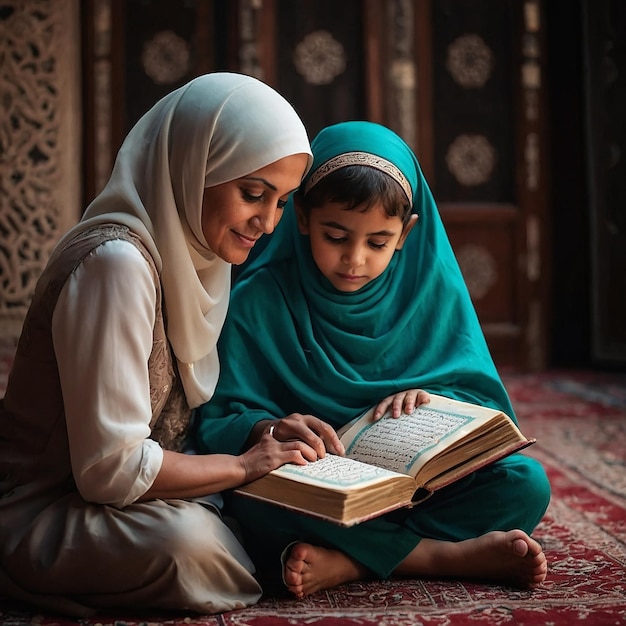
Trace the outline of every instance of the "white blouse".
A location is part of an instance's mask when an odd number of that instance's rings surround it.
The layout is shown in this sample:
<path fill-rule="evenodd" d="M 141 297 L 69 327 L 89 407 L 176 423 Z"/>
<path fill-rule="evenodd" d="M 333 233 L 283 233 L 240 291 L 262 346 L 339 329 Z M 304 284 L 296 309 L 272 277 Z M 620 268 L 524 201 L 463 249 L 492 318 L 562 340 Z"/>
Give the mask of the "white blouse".
<path fill-rule="evenodd" d="M 149 438 L 151 417 L 150 388 L 147 363 L 153 346 L 153 329 L 155 321 L 156 289 L 150 268 L 138 249 L 130 242 L 114 240 L 100 246 L 82 262 L 70 276 L 60 294 L 52 319 L 52 333 L 62 389 L 72 470 L 80 494 L 87 501 L 110 504 L 121 508 L 135 501 L 149 489 L 159 472 L 163 458 L 163 452 L 159 444 Z"/>

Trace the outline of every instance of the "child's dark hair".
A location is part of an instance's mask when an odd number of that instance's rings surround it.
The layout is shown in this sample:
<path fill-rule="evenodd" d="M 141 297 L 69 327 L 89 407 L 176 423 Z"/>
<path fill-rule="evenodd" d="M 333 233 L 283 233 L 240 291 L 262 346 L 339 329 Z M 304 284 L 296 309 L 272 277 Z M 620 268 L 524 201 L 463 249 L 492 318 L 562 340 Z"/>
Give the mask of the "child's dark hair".
<path fill-rule="evenodd" d="M 349 165 L 333 171 L 320 180 L 306 195 L 302 187 L 295 193 L 296 198 L 307 215 L 312 209 L 328 202 L 346 203 L 345 210 L 352 210 L 358 207 L 363 212 L 367 211 L 377 203 L 381 203 L 389 217 L 399 217 L 405 225 L 411 216 L 411 207 L 408 203 L 406 195 L 399 184 L 387 174 L 377 169 L 362 165 Z"/>

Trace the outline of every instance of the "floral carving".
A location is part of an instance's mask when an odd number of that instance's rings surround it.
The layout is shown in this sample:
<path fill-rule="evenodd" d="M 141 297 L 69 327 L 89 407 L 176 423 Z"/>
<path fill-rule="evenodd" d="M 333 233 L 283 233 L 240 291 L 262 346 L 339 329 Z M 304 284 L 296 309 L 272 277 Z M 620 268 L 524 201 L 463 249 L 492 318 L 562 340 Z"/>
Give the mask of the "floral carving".
<path fill-rule="evenodd" d="M 485 136 L 477 134 L 462 134 L 457 137 L 449 147 L 446 156 L 446 162 L 449 170 L 459 183 L 466 186 L 476 186 L 485 183 L 490 179 L 494 169 L 497 155 L 496 149 L 491 144 Z"/>
<path fill-rule="evenodd" d="M 497 278 L 497 268 L 495 260 L 489 251 L 485 247 L 473 244 L 467 244 L 462 246 L 457 250 L 456 255 L 468 289 L 473 300 L 478 300 L 484 297 L 496 282 Z"/>
<path fill-rule="evenodd" d="M 346 56 L 343 46 L 328 31 L 318 30 L 307 35 L 296 47 L 293 60 L 295 67 L 308 83 L 315 85 L 324 85 L 329 84 L 346 70 Z"/>
<path fill-rule="evenodd" d="M 189 44 L 181 37 L 172 31 L 160 31 L 150 40 L 145 43 L 142 55 L 142 63 L 145 73 L 157 84 L 162 85 L 175 83 L 184 77 L 189 72 L 190 55 Z"/>
<path fill-rule="evenodd" d="M 465 88 L 480 88 L 485 84 L 492 74 L 494 63 L 494 56 L 490 48 L 478 34 L 467 34 L 459 37 L 449 46 L 446 63 L 446 67 L 457 84 Z"/>

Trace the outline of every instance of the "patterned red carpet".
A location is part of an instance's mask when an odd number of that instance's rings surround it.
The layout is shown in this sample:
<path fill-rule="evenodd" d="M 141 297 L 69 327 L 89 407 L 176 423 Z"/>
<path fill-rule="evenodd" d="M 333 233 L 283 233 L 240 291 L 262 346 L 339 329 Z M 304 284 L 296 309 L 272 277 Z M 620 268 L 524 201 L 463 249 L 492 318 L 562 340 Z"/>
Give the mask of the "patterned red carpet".
<path fill-rule="evenodd" d="M 551 372 L 543 375 L 507 375 L 505 379 L 525 433 L 539 440 L 529 451 L 545 464 L 553 485 L 553 500 L 534 537 L 542 543 L 549 561 L 549 575 L 541 588 L 528 592 L 502 587 L 441 580 L 414 580 L 345 585 L 301 600 L 267 598 L 253 608 L 217 616 L 172 615 L 104 616 L 78 621 L 47 615 L 8 603 L 0 604 L 0 623 L 10 625 L 68 626 L 73 623 L 88 626 L 149 626 L 156 625 L 185 626 L 417 626 L 534 625 L 564 626 L 582 622 L 591 625 L 626 625 L 626 375 L 583 372 Z M 0 387 L 7 370 L 7 361 L 0 360 Z"/>

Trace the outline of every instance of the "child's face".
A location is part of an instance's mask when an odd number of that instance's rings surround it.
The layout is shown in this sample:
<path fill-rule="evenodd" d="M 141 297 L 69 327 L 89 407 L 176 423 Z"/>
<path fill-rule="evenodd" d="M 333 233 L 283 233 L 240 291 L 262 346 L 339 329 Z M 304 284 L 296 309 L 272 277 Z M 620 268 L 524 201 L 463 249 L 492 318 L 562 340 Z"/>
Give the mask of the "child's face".
<path fill-rule="evenodd" d="M 345 203 L 330 202 L 311 210 L 308 218 L 301 209 L 297 207 L 299 228 L 301 233 L 309 235 L 312 255 L 319 269 L 335 288 L 344 292 L 355 292 L 382 274 L 388 265 L 395 251 L 401 249 L 407 236 L 417 219 L 417 215 L 413 215 L 410 222 L 404 229 L 401 218 L 388 216 L 382 204 L 373 205 L 367 212 L 361 212 L 358 208 L 344 211 Z"/>

